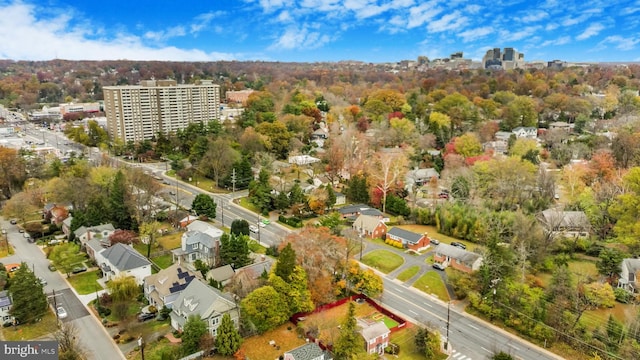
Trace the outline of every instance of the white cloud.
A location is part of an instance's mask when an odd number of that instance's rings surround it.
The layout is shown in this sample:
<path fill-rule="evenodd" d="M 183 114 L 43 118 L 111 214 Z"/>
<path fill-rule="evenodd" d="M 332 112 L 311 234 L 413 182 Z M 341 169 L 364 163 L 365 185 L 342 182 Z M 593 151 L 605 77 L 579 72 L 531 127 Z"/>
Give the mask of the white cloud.
<path fill-rule="evenodd" d="M 174 26 L 176 27 L 167 28 L 166 30 L 153 32 L 154 31 L 149 31 L 144 34 L 144 38 L 159 42 L 163 42 L 170 39 L 177 37 L 181 37 L 186 35 L 186 31 L 184 27 L 180 26 Z"/>
<path fill-rule="evenodd" d="M 540 27 L 538 26 L 529 26 L 531 27 L 526 27 L 521 30 L 516 32 L 512 32 L 504 30 L 500 31 L 501 36 L 504 40 L 509 41 L 514 41 L 521 40 L 530 36 L 540 29 Z"/>
<path fill-rule="evenodd" d="M 605 28 L 603 24 L 597 23 L 592 23 L 591 25 L 575 38 L 578 40 L 585 40 L 589 38 L 597 35 Z"/>
<path fill-rule="evenodd" d="M 200 14 L 194 18 L 193 22 L 190 26 L 190 33 L 195 34 L 203 30 L 208 27 L 213 19 L 218 18 L 225 15 L 225 12 L 221 11 L 217 11 L 215 12 L 211 12 Z"/>
<path fill-rule="evenodd" d="M 453 13 L 447 14 L 443 16 L 438 20 L 430 22 L 427 26 L 428 31 L 433 32 L 444 32 L 442 31 L 461 29 L 468 22 L 468 18 L 461 15 L 460 11 L 454 11 Z"/>
<path fill-rule="evenodd" d="M 294 20 L 289 12 L 290 11 L 284 10 L 277 16 L 277 20 L 280 22 L 290 22 L 294 21 Z"/>
<path fill-rule="evenodd" d="M 464 9 L 464 11 L 470 14 L 475 14 L 479 13 L 482 8 L 480 5 L 473 4 L 466 6 Z"/>
<path fill-rule="evenodd" d="M 571 37 L 569 36 L 564 36 L 559 38 L 545 41 L 540 44 L 540 47 L 557 46 L 567 44 L 571 42 Z"/>
<path fill-rule="evenodd" d="M 331 38 L 316 31 L 310 31 L 308 26 L 304 26 L 300 28 L 296 26 L 289 26 L 279 38 L 268 48 L 272 50 L 278 50 L 282 49 L 286 50 L 299 49 L 312 49 L 320 47 L 329 42 Z"/>
<path fill-rule="evenodd" d="M 618 35 L 613 35 L 615 36 L 610 36 L 604 39 L 600 44 L 603 45 L 610 44 L 614 45 L 617 49 L 621 50 L 626 51 L 634 49 L 636 45 L 640 42 L 640 39 L 630 37 L 626 38 Z"/>
<path fill-rule="evenodd" d="M 549 14 L 547 12 L 540 10 L 536 11 L 532 11 L 527 13 L 527 15 L 519 19 L 522 22 L 527 23 L 536 22 L 544 19 L 548 17 Z"/>
<path fill-rule="evenodd" d="M 474 41 L 478 39 L 482 38 L 496 31 L 493 27 L 485 26 L 487 27 L 482 27 L 468 30 L 460 33 L 457 35 L 463 38 L 464 43 Z"/>
<path fill-rule="evenodd" d="M 442 12 L 443 9 L 436 6 L 438 4 L 435 2 L 427 2 L 414 7 L 410 8 L 409 13 L 407 25 L 408 28 L 414 28 L 422 25 L 430 21 L 437 15 Z"/>
<path fill-rule="evenodd" d="M 271 13 L 281 8 L 287 8 L 291 7 L 295 5 L 295 1 L 293 0 L 259 0 L 259 3 L 265 13 Z"/>
<path fill-rule="evenodd" d="M 552 31 L 558 28 L 560 26 L 556 23 L 549 23 L 545 26 L 545 30 L 550 31 Z"/>

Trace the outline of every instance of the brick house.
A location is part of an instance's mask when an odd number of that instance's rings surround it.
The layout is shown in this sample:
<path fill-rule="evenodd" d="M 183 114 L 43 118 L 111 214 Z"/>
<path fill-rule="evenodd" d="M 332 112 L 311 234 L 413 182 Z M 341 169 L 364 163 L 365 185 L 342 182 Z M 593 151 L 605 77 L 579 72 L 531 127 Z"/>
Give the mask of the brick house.
<path fill-rule="evenodd" d="M 358 320 L 358 324 L 361 328 L 360 333 L 365 341 L 366 350 L 368 354 L 375 354 L 384 355 L 384 350 L 389 344 L 389 339 L 390 331 L 383 321 L 379 321 L 371 324 L 361 320 Z"/>
<path fill-rule="evenodd" d="M 361 215 L 357 217 L 352 226 L 353 229 L 357 231 L 359 235 L 372 239 L 377 238 L 383 238 L 386 234 L 387 230 L 387 226 L 380 218 L 368 215 Z"/>
<path fill-rule="evenodd" d="M 449 266 L 458 270 L 469 273 L 479 270 L 483 260 L 481 255 L 471 252 L 462 249 L 448 244 L 441 243 L 436 249 L 434 255 L 434 261 L 442 264 L 447 267 Z"/>
<path fill-rule="evenodd" d="M 403 243 L 402 244 L 405 249 L 410 249 L 415 251 L 419 251 L 425 249 L 430 246 L 430 239 L 426 233 L 422 234 L 417 233 L 397 227 L 392 227 L 394 228 L 389 229 L 386 235 L 386 239 L 389 239 Z"/>

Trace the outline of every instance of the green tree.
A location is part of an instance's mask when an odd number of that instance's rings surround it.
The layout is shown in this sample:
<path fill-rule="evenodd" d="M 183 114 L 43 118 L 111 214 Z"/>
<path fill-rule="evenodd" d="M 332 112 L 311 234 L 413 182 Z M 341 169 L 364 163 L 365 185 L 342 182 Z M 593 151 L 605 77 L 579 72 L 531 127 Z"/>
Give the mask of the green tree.
<path fill-rule="evenodd" d="M 621 266 L 622 262 L 626 255 L 619 250 L 615 248 L 606 248 L 601 251 L 599 255 L 599 259 L 596 264 L 596 267 L 599 273 L 607 278 L 607 280 L 610 284 L 614 283 L 615 279 L 621 271 Z"/>
<path fill-rule="evenodd" d="M 274 200 L 274 205 L 275 209 L 282 211 L 290 207 L 290 200 L 286 193 L 282 191 L 277 194 Z"/>
<path fill-rule="evenodd" d="M 80 252 L 80 248 L 77 244 L 71 242 L 54 246 L 49 255 L 49 259 L 54 263 L 57 268 L 67 274 L 67 277 L 69 277 L 72 269 L 77 266 L 82 264 L 85 259 L 85 255 Z"/>
<path fill-rule="evenodd" d="M 290 204 L 301 204 L 306 203 L 307 199 L 307 198 L 299 184 L 300 183 L 295 183 L 291 189 L 290 192 L 289 196 Z"/>
<path fill-rule="evenodd" d="M 9 295 L 10 293 L 13 303 L 9 312 L 20 324 L 31 323 L 41 318 L 47 312 L 47 299 L 43 290 L 43 286 L 30 269 L 28 265 L 23 262 L 10 280 Z"/>
<path fill-rule="evenodd" d="M 110 217 L 115 228 L 126 230 L 133 230 L 133 219 L 132 214 L 127 204 L 128 196 L 126 186 L 126 180 L 123 173 L 120 169 L 116 174 L 110 188 L 109 201 Z"/>
<path fill-rule="evenodd" d="M 319 220 L 319 224 L 330 229 L 333 234 L 337 235 L 341 235 L 342 226 L 344 222 L 341 215 L 336 211 L 335 211 L 323 216 Z"/>
<path fill-rule="evenodd" d="M 440 334 L 436 331 L 432 331 L 423 328 L 419 328 L 416 333 L 415 341 L 416 347 L 419 353 L 425 354 L 427 359 L 431 359 L 435 358 L 440 351 Z"/>
<path fill-rule="evenodd" d="M 131 276 L 120 275 L 112 279 L 106 284 L 110 294 L 111 298 L 115 301 L 125 301 L 137 298 L 140 292 L 140 289 L 136 282 L 135 278 Z"/>
<path fill-rule="evenodd" d="M 300 266 L 295 266 L 294 270 L 290 277 L 290 281 L 285 281 L 274 273 L 273 271 L 269 278 L 269 283 L 278 293 L 283 294 L 288 301 L 289 310 L 288 312 L 289 316 L 301 312 L 307 312 L 313 310 L 314 306 L 308 286 L 308 279 L 305 270 Z"/>
<path fill-rule="evenodd" d="M 246 220 L 242 219 L 234 219 L 231 225 L 230 232 L 230 233 L 234 235 L 245 235 L 249 236 L 250 234 L 249 224 Z"/>
<path fill-rule="evenodd" d="M 615 223 L 614 230 L 618 237 L 618 240 L 629 247 L 631 253 L 636 254 L 640 251 L 640 232 L 637 220 L 640 216 L 640 206 L 638 206 L 640 195 L 640 167 L 634 167 L 629 170 L 627 174 L 623 176 L 623 182 L 626 192 L 617 196 L 615 201 L 610 207 L 609 212 L 612 217 L 617 220 Z"/>
<path fill-rule="evenodd" d="M 155 243 L 155 239 L 161 226 L 160 222 L 154 221 L 147 223 L 142 223 L 140 227 L 140 233 L 142 237 L 146 239 L 147 251 L 147 258 L 149 258 L 151 254 L 151 249 Z"/>
<path fill-rule="evenodd" d="M 194 315 L 190 315 L 185 323 L 184 328 L 183 326 L 182 343 L 181 348 L 184 355 L 189 355 L 194 353 L 200 350 L 200 344 L 203 338 L 208 334 L 207 325 L 205 321 L 198 316 Z"/>
<path fill-rule="evenodd" d="M 245 297 L 241 302 L 241 308 L 245 318 L 255 329 L 259 333 L 263 333 L 276 327 L 287 321 L 289 317 L 288 313 L 289 309 L 286 298 L 275 290 L 272 286 L 264 286 L 255 290 Z"/>
<path fill-rule="evenodd" d="M 221 243 L 219 256 L 223 264 L 228 264 L 237 269 L 238 268 L 251 264 L 252 260 L 249 256 L 250 251 L 248 245 L 249 237 L 246 235 L 237 235 L 233 234 L 224 234 L 221 236 L 220 243 Z"/>
<path fill-rule="evenodd" d="M 235 326 L 229 314 L 225 313 L 222 318 L 221 323 L 217 330 L 215 341 L 215 345 L 218 353 L 225 356 L 231 356 L 237 352 L 242 342 L 242 338 Z"/>
<path fill-rule="evenodd" d="M 330 184 L 326 186 L 327 197 L 326 204 L 329 210 L 330 209 L 331 210 L 336 203 L 337 199 L 337 196 L 332 186 Z"/>
<path fill-rule="evenodd" d="M 258 180 L 253 180 L 249 185 L 249 199 L 251 203 L 258 207 L 261 213 L 267 213 L 271 209 L 272 203 L 272 195 L 271 197 L 272 188 L 269 182 L 270 175 L 268 171 L 264 168 L 262 168 L 258 176 Z"/>
<path fill-rule="evenodd" d="M 216 215 L 216 211 L 217 205 L 210 195 L 204 194 L 197 194 L 192 203 L 191 208 L 195 211 L 197 215 L 201 216 L 205 216 L 211 219 L 215 219 Z"/>
<path fill-rule="evenodd" d="M 343 320 L 340 327 L 338 339 L 336 341 L 334 345 L 334 353 L 337 359 L 355 359 L 358 355 L 363 353 L 365 348 L 364 345 L 364 340 L 358 332 L 356 319 L 355 316 L 355 306 L 353 302 L 350 301 L 347 315 Z"/>
<path fill-rule="evenodd" d="M 367 204 L 370 201 L 368 188 L 367 183 L 367 177 L 359 175 L 355 175 L 350 178 L 348 185 L 347 190 L 345 194 L 350 200 L 354 202 L 363 203 Z"/>
<path fill-rule="evenodd" d="M 291 275 L 293 274 L 296 264 L 296 254 L 291 245 L 291 243 L 287 243 L 285 247 L 281 251 L 276 262 L 275 266 L 274 273 L 281 278 L 286 282 L 291 281 Z"/>

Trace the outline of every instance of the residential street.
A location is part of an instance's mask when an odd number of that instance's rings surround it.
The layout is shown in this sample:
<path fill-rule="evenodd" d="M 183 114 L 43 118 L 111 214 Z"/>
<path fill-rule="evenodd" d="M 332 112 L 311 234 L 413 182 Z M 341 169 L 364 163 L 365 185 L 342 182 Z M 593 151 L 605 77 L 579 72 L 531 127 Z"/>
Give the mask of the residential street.
<path fill-rule="evenodd" d="M 50 302 L 54 301 L 52 296 L 55 292 L 55 304 L 62 304 L 69 315 L 63 321 L 68 322 L 76 326 L 81 344 L 86 351 L 90 360 L 106 360 L 125 359 L 121 352 L 97 318 L 90 314 L 82 302 L 71 288 L 60 272 L 52 272 L 48 270 L 49 261 L 38 246 L 27 242 L 16 226 L 11 224 L 4 219 L 0 218 L 0 227 L 7 230 L 8 240 L 15 250 L 15 254 L 1 259 L 4 264 L 25 262 L 32 267 L 36 275 L 44 278 L 47 282 L 45 290 L 49 296 Z"/>

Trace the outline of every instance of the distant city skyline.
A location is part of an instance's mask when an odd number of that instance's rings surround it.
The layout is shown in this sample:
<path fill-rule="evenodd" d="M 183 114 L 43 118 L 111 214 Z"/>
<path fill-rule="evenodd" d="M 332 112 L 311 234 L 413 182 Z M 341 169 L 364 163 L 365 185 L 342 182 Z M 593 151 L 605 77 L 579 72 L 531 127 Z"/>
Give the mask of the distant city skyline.
<path fill-rule="evenodd" d="M 494 48 L 513 48 L 525 55 L 525 61 L 548 61 L 558 59 L 570 62 L 640 62 L 640 1 L 604 0 L 546 0 L 542 1 L 504 0 L 470 2 L 459 0 L 240 0 L 127 1 L 117 0 L 105 2 L 58 0 L 0 0 L 0 59 L 23 60 L 40 60 L 63 59 L 75 60 L 246 61 L 314 62 L 352 60 L 375 63 L 392 62 L 426 56 L 430 59 L 447 57 L 456 52 L 464 52 L 464 57 L 480 62 L 488 50 Z"/>

